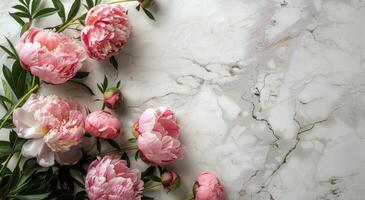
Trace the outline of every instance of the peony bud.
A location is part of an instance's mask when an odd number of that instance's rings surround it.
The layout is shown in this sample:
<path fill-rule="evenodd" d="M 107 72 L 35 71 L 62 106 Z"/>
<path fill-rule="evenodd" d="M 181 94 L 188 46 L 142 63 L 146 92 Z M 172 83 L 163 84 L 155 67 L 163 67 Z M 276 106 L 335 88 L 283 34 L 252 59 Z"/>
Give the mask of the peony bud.
<path fill-rule="evenodd" d="M 105 111 L 95 111 L 97 112 L 93 112 L 88 115 L 85 121 L 85 127 L 87 132 L 91 135 L 97 137 L 108 139 L 112 139 L 118 136 L 121 130 L 121 127 L 119 119 L 114 116 L 109 112 Z"/>
<path fill-rule="evenodd" d="M 177 189 L 180 185 L 181 181 L 180 177 L 176 172 L 172 171 L 166 171 L 161 175 L 161 179 L 163 187 L 167 189 L 172 190 Z"/>
<path fill-rule="evenodd" d="M 138 0 L 140 3 L 141 7 L 147 9 L 145 8 L 149 8 L 153 5 L 154 1 L 155 0 Z"/>
<path fill-rule="evenodd" d="M 212 174 L 208 172 L 201 172 L 196 179 L 193 189 L 194 199 L 197 200 L 223 200 L 225 199 L 224 190 L 219 178 Z"/>
<path fill-rule="evenodd" d="M 115 87 L 110 87 L 112 88 L 108 88 L 104 93 L 104 102 L 107 107 L 111 109 L 115 109 L 119 107 L 121 104 L 123 100 L 123 97 L 121 92 L 120 89 L 119 89 Z"/>

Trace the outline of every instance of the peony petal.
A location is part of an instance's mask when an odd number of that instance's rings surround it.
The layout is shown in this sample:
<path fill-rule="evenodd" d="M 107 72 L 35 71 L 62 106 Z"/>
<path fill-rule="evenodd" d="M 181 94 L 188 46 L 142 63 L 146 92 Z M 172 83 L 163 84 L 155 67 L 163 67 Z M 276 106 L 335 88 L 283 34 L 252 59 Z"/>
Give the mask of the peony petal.
<path fill-rule="evenodd" d="M 21 154 L 26 157 L 35 157 L 37 156 L 39 151 L 43 144 L 44 144 L 43 139 L 37 139 L 33 140 L 29 140 L 25 142 L 22 148 Z"/>
<path fill-rule="evenodd" d="M 69 151 L 65 152 L 56 152 L 55 155 L 56 160 L 59 164 L 64 165 L 73 165 L 77 163 L 81 158 L 82 156 L 82 152 L 80 147 L 78 146 L 73 146 Z"/>
<path fill-rule="evenodd" d="M 54 153 L 44 142 L 41 147 L 39 153 L 38 151 L 37 160 L 38 164 L 44 167 L 48 167 L 53 165 L 54 163 Z"/>
<path fill-rule="evenodd" d="M 39 138 L 43 137 L 43 135 L 39 127 L 39 122 L 37 122 L 34 118 L 33 113 L 25 111 L 24 109 L 20 108 L 19 108 L 14 111 L 13 116 L 13 120 L 14 124 L 17 128 L 17 133 L 19 137 L 27 139 Z"/>

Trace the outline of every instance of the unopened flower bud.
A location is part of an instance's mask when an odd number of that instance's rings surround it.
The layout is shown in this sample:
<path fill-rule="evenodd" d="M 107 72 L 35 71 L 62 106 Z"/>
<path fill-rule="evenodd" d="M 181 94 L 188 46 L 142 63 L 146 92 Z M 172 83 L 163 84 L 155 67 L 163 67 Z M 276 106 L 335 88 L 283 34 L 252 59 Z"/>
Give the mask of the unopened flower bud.
<path fill-rule="evenodd" d="M 177 189 L 180 185 L 180 177 L 176 172 L 172 171 L 165 171 L 161 176 L 162 186 L 163 184 L 164 188 L 171 190 Z"/>
<path fill-rule="evenodd" d="M 111 109 L 115 109 L 119 107 L 121 104 L 123 100 L 123 97 L 121 92 L 120 89 L 119 89 L 115 87 L 110 87 L 112 88 L 108 88 L 104 93 L 104 102 L 107 107 Z"/>

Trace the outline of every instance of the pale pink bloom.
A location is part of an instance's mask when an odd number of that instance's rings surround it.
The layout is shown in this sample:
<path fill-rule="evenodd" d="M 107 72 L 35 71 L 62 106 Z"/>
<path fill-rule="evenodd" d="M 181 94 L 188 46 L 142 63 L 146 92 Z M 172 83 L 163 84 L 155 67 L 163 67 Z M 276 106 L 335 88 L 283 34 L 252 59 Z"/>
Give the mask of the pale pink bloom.
<path fill-rule="evenodd" d="M 111 109 L 115 109 L 119 107 L 123 100 L 123 97 L 121 92 L 120 89 L 113 87 L 108 89 L 104 92 L 104 102 L 107 107 Z"/>
<path fill-rule="evenodd" d="M 114 5 L 100 4 L 89 10 L 85 20 L 85 26 L 81 33 L 81 39 L 86 49 L 89 56 L 90 57 L 101 61 L 106 59 L 117 53 L 121 49 L 125 46 L 129 37 L 130 31 L 127 18 L 126 13 L 124 9 L 121 5 Z"/>
<path fill-rule="evenodd" d="M 91 135 L 97 137 L 99 137 L 107 139 L 112 139 L 118 136 L 121 130 L 121 128 L 120 121 L 108 111 L 97 111 L 89 114 L 86 119 L 85 124 L 86 131 Z"/>
<path fill-rule="evenodd" d="M 222 185 L 217 177 L 208 172 L 202 172 L 196 179 L 196 181 L 194 187 L 194 199 L 197 200 L 223 200 L 225 199 L 224 194 L 224 190 Z"/>
<path fill-rule="evenodd" d="M 21 63 L 24 68 L 47 83 L 56 84 L 61 84 L 72 78 L 82 66 L 82 62 L 87 58 L 83 47 L 70 37 L 62 33 L 57 33 L 51 30 L 44 30 L 36 28 L 31 28 L 21 36 L 20 42 L 17 48 Z"/>
<path fill-rule="evenodd" d="M 87 193 L 90 200 L 140 200 L 143 189 L 143 181 L 140 180 L 138 170 L 131 170 L 126 166 L 126 161 L 111 157 L 112 156 L 107 156 L 101 159 L 99 158 L 91 163 L 89 167 L 87 175 L 85 181 L 85 188 Z"/>
<path fill-rule="evenodd" d="M 170 163 L 178 159 L 182 158 L 184 150 L 184 146 L 180 143 L 179 138 L 179 127 L 177 123 L 175 113 L 171 109 L 164 107 L 160 107 L 156 109 L 148 109 L 144 111 L 138 120 L 134 127 L 134 133 L 137 137 L 137 146 L 140 151 L 142 159 L 147 162 L 154 165 L 165 165 Z"/>
<path fill-rule="evenodd" d="M 81 105 L 73 101 L 59 98 L 53 95 L 49 96 L 34 95 L 33 93 L 21 108 L 17 108 L 13 114 L 13 122 L 16 127 L 18 136 L 29 140 L 23 145 L 22 154 L 26 157 L 36 157 L 38 162 L 42 166 L 50 166 L 54 164 L 54 158 L 61 164 L 75 164 L 81 156 L 82 153 L 80 148 L 73 148 L 81 142 L 81 139 L 85 132 L 84 126 L 85 110 Z"/>

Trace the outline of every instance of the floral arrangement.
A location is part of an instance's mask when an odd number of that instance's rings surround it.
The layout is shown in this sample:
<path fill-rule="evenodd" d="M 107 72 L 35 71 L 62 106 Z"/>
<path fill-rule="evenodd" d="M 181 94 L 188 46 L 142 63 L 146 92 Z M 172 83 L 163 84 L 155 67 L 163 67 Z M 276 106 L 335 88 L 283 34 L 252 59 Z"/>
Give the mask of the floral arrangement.
<path fill-rule="evenodd" d="M 53 7 L 42 8 L 42 0 L 19 0 L 19 4 L 12 7 L 17 11 L 9 14 L 21 27 L 21 35 L 15 46 L 9 39 L 7 45 L 0 47 L 7 54 L 11 67 L 4 65 L 2 83 L 3 91 L 0 97 L 0 103 L 5 113 L 0 122 L 0 129 L 9 133 L 9 139 L 0 143 L 0 199 L 58 199 L 125 200 L 154 199 L 144 194 L 148 191 L 164 188 L 169 191 L 179 188 L 181 180 L 177 172 L 167 167 L 170 163 L 183 158 L 185 147 L 180 140 L 180 128 L 175 112 L 170 108 L 162 106 L 145 110 L 135 122 L 130 139 L 119 145 L 114 139 L 123 132 L 120 121 L 114 114 L 123 104 L 123 96 L 120 89 L 120 82 L 110 87 L 106 75 L 103 82 L 97 85 L 104 98 L 102 102 L 102 109 L 92 112 L 78 103 L 76 99 L 67 99 L 53 95 L 45 96 L 36 93 L 42 84 L 62 84 L 68 82 L 76 83 L 94 95 L 93 91 L 82 81 L 89 73 L 80 71 L 85 60 L 92 59 L 99 61 L 108 60 L 118 70 L 118 65 L 114 57 L 127 43 L 131 31 L 126 10 L 122 4 L 126 2 L 135 2 L 137 11 L 142 11 L 150 19 L 155 20 L 150 8 L 156 3 L 152 0 L 113 0 L 105 3 L 100 0 L 75 0 L 67 12 L 61 0 L 52 0 Z M 224 200 L 224 188 L 217 177 L 208 172 L 202 172 L 196 179 L 192 192 L 187 199 L 206 200 Z M 49 16 L 57 13 L 60 19 L 59 25 L 42 29 L 32 26 L 35 20 Z M 135 162 L 142 161 L 149 166 L 145 169 L 131 169 L 130 152 L 135 152 Z M 74 26 L 82 26 L 82 30 L 77 32 L 79 37 L 74 37 L 63 32 Z M 114 149 L 103 152 L 102 142 Z M 10 160 L 15 160 L 15 165 L 10 165 Z M 98 152 L 93 154 L 93 150 Z"/>

